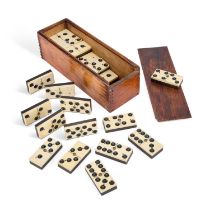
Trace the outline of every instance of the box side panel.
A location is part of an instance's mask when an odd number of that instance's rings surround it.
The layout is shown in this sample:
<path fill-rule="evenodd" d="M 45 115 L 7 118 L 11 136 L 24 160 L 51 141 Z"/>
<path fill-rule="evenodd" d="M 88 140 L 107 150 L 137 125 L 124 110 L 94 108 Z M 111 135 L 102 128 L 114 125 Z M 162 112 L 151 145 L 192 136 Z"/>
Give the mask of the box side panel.
<path fill-rule="evenodd" d="M 108 111 L 111 112 L 113 111 L 128 101 L 134 97 L 139 94 L 140 81 L 139 76 L 139 71 L 135 71 L 124 80 L 122 82 L 118 83 L 114 86 L 111 88 L 110 99 L 110 106 Z"/>
<path fill-rule="evenodd" d="M 43 37 L 38 33 L 38 36 L 41 54 L 43 59 L 45 60 L 51 65 L 59 71 L 65 76 L 72 81 L 85 92 L 95 100 L 106 109 L 108 109 L 109 105 L 109 98 L 108 87 L 103 81 L 98 78 L 97 77 L 78 62 L 72 58 L 66 53 L 65 53 L 60 49 L 56 46 Z"/>

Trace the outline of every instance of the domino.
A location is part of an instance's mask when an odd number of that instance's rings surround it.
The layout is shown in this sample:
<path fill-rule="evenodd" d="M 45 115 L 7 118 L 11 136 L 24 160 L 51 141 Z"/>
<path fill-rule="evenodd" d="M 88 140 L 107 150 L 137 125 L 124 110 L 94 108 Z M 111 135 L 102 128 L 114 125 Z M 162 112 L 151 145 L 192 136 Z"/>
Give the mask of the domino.
<path fill-rule="evenodd" d="M 156 69 L 152 75 L 151 78 L 152 80 L 160 82 L 174 87 L 180 87 L 183 81 L 183 77 L 174 73 L 169 72 L 164 70 L 158 69 Z"/>
<path fill-rule="evenodd" d="M 74 34 L 70 31 L 67 29 L 65 29 L 56 34 L 50 37 L 53 41 L 60 45 L 62 42 L 68 44 L 73 45 L 81 41 L 82 41 L 82 39 Z"/>
<path fill-rule="evenodd" d="M 126 113 L 128 114 L 123 114 L 115 116 L 107 117 L 104 118 L 103 121 L 104 128 L 106 133 L 116 131 L 132 128 L 133 128 L 137 127 L 135 119 L 133 113 Z"/>
<path fill-rule="evenodd" d="M 90 52 L 91 50 L 91 46 L 87 43 L 84 41 L 80 41 L 82 42 L 79 42 L 71 46 L 67 47 L 67 49 L 66 49 L 68 53 L 75 57 L 78 57 L 84 55 L 86 53 Z"/>
<path fill-rule="evenodd" d="M 53 37 L 52 36 L 52 40 L 57 44 L 63 49 L 66 51 L 68 51 L 68 50 L 71 45 L 71 44 L 68 43 L 63 40 L 57 36 Z"/>
<path fill-rule="evenodd" d="M 64 125 L 66 122 L 64 114 L 64 113 L 61 109 L 57 111 L 41 121 L 35 125 L 36 132 L 38 137 L 42 139 L 43 138 L 47 136 L 55 131 Z"/>
<path fill-rule="evenodd" d="M 113 160 L 118 161 L 122 163 L 127 164 L 133 152 L 133 150 L 129 147 L 125 146 L 121 144 L 115 143 L 115 142 L 103 139 L 102 139 L 96 149 L 95 153 L 102 156 L 109 158 Z"/>
<path fill-rule="evenodd" d="M 70 112 L 74 112 L 84 114 L 90 114 L 92 110 L 91 99 L 82 98 L 76 97 L 72 97 L 63 96 L 60 100 L 61 108 L 62 110 Z"/>
<path fill-rule="evenodd" d="M 52 112 L 51 104 L 49 100 L 47 99 L 44 100 L 22 111 L 21 112 L 22 119 L 24 124 L 27 125 L 29 125 L 42 118 L 46 116 Z"/>
<path fill-rule="evenodd" d="M 109 68 L 109 64 L 106 61 L 99 57 L 95 54 L 93 52 L 89 52 L 91 53 L 86 54 L 79 58 L 77 59 L 85 65 L 90 68 L 90 70 L 98 74 L 102 73 L 104 71 Z"/>
<path fill-rule="evenodd" d="M 99 76 L 103 78 L 104 80 L 110 84 L 118 79 L 118 75 L 114 73 L 114 72 L 109 69 L 110 70 L 107 70 L 100 74 Z"/>
<path fill-rule="evenodd" d="M 64 125 L 65 133 L 66 140 L 67 139 L 71 139 L 80 137 L 89 135 L 96 134 L 97 132 L 97 125 L 96 118 L 91 119 L 77 122 Z"/>
<path fill-rule="evenodd" d="M 64 155 L 60 160 L 58 164 L 59 167 L 68 172 L 71 173 L 76 169 L 85 158 L 89 155 L 91 151 L 90 147 L 86 145 L 79 141 L 77 141 L 71 149 L 65 154 Z"/>
<path fill-rule="evenodd" d="M 117 189 L 117 186 L 115 182 L 109 173 L 99 159 L 87 165 L 85 169 L 87 173 L 98 190 L 101 195 L 103 195 L 116 189 Z"/>
<path fill-rule="evenodd" d="M 59 151 L 62 147 L 61 143 L 58 141 L 54 140 L 51 138 L 48 139 L 48 140 L 44 142 L 40 148 L 30 157 L 29 162 L 33 165 L 39 168 L 39 169 L 43 169 L 48 163 Z"/>
<path fill-rule="evenodd" d="M 52 99 L 59 98 L 62 96 L 74 96 L 75 94 L 75 86 L 73 82 L 68 82 L 66 83 L 60 83 L 48 85 L 46 85 L 46 96 L 48 99 Z"/>
<path fill-rule="evenodd" d="M 91 46 L 87 43 L 85 41 L 81 41 L 72 45 L 69 44 L 59 40 L 57 43 L 60 47 L 64 49 L 66 52 L 70 54 L 74 57 L 78 57 L 84 55 L 86 53 L 90 52 L 91 50 Z"/>
<path fill-rule="evenodd" d="M 56 81 L 54 81 L 54 76 L 51 70 L 49 70 L 47 71 L 42 73 L 26 81 L 27 89 L 30 94 L 32 94 L 42 89 L 47 85 L 52 84 Z"/>
<path fill-rule="evenodd" d="M 130 134 L 128 138 L 128 140 L 132 143 L 148 156 L 151 158 L 153 158 L 160 153 L 163 149 L 163 145 L 158 142 L 159 141 L 154 140 L 154 138 L 150 137 L 147 133 L 140 129 L 137 129 L 137 130 Z"/>

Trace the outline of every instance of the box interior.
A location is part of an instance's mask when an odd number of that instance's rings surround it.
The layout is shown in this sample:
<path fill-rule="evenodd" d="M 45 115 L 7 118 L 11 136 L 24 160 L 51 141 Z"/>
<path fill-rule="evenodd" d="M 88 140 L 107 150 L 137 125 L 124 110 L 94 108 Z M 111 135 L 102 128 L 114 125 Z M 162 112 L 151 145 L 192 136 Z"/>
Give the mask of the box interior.
<path fill-rule="evenodd" d="M 63 21 L 60 21 L 62 22 L 55 24 L 52 26 L 48 28 L 43 31 L 44 35 L 49 38 L 50 37 L 55 34 L 64 29 L 68 29 L 76 35 L 83 39 L 86 42 L 92 47 L 92 52 L 93 52 L 108 62 L 110 66 L 110 69 L 118 75 L 120 79 L 124 78 L 132 72 L 136 70 L 134 66 L 131 65 L 127 59 L 122 56 L 118 55 L 120 54 L 115 53 L 115 51 L 102 43 L 94 37 L 87 32 L 82 29 L 78 26 L 71 22 L 67 20 Z"/>

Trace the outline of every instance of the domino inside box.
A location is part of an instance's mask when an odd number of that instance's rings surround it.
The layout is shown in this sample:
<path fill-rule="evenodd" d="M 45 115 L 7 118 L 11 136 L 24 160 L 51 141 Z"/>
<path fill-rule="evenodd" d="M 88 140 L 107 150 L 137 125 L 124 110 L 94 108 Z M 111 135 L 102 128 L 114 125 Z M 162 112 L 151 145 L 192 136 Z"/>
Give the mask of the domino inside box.
<path fill-rule="evenodd" d="M 139 93 L 139 85 L 140 81 L 139 76 L 139 66 L 134 63 L 95 37 L 68 19 L 64 19 L 48 27 L 38 31 L 38 37 L 41 55 L 45 60 L 59 71 L 65 76 L 72 81 L 101 105 L 110 112 L 111 112 L 131 99 Z"/>

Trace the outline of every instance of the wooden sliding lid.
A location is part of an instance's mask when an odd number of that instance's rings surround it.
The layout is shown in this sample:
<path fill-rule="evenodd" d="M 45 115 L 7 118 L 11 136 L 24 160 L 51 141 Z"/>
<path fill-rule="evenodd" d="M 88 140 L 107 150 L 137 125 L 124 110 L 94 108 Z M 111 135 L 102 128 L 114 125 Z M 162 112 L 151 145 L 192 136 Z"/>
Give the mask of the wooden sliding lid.
<path fill-rule="evenodd" d="M 158 121 L 164 121 L 181 119 L 190 118 L 191 114 L 186 101 L 182 88 L 176 88 L 167 86 L 160 83 L 155 82 L 151 81 L 151 76 L 155 69 L 161 69 L 166 70 L 173 73 L 176 73 L 176 71 L 167 47 L 157 47 L 153 48 L 144 48 L 138 49 L 139 56 L 141 63 L 147 87 L 149 94 L 155 117 Z"/>

